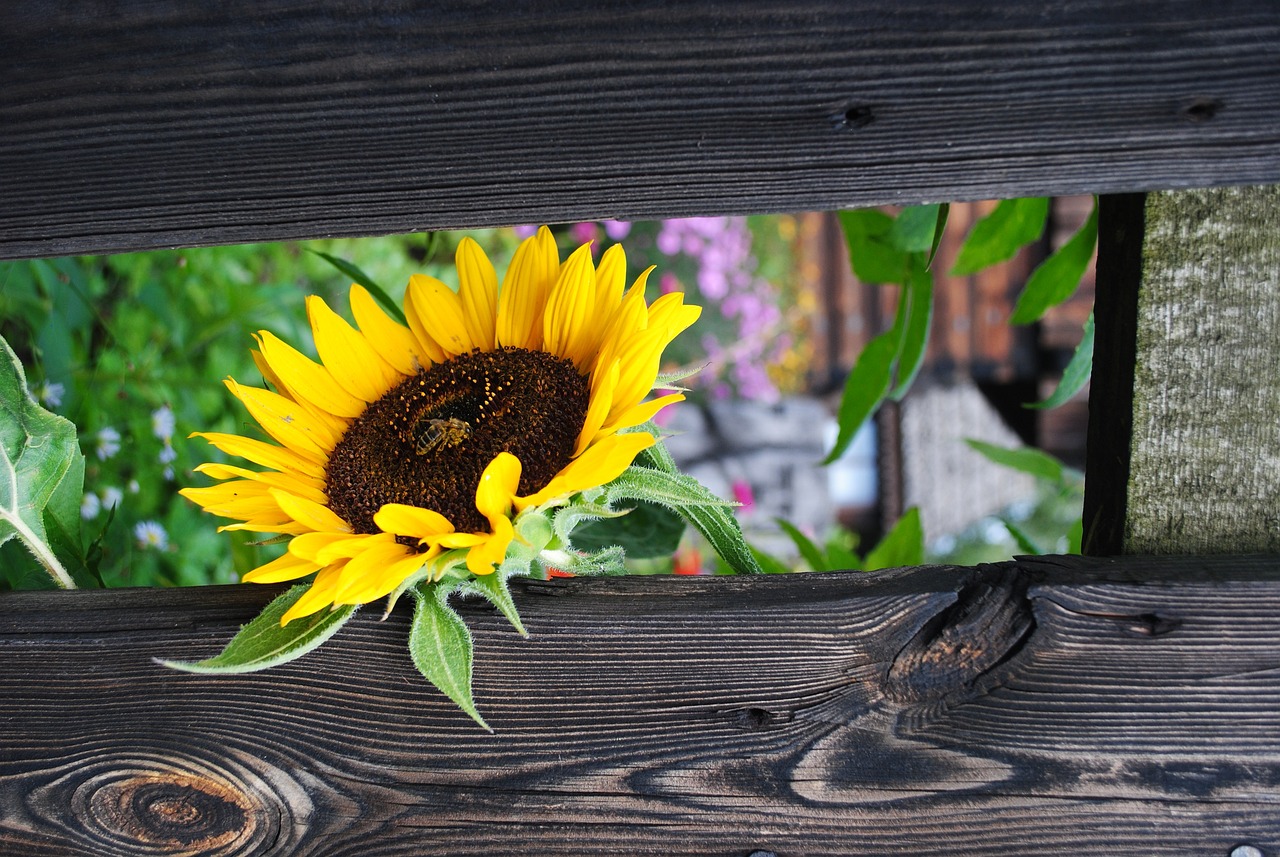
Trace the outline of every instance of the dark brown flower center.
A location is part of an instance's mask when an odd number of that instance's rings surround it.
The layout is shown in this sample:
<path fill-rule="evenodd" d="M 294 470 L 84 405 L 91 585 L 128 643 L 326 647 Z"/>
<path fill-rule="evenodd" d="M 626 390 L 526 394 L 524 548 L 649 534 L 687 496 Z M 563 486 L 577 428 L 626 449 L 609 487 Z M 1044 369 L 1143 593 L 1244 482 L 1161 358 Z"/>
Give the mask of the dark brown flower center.
<path fill-rule="evenodd" d="M 569 461 L 586 417 L 590 392 L 588 382 L 570 362 L 541 351 L 509 348 L 489 352 L 475 351 L 435 365 L 396 385 L 355 419 L 330 455 L 325 478 L 330 508 L 361 533 L 377 533 L 372 516 L 386 503 L 400 503 L 435 510 L 450 520 L 458 531 L 488 532 L 488 522 L 475 508 L 475 492 L 485 467 L 503 450 L 516 456 L 523 466 L 518 493 L 524 495 L 542 489 Z"/>

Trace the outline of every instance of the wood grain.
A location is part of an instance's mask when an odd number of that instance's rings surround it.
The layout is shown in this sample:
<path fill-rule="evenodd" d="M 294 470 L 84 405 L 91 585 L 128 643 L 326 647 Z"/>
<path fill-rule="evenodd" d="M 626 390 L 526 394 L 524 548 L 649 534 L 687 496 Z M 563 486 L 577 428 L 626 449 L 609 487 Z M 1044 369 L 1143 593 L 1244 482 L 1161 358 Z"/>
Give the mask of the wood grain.
<path fill-rule="evenodd" d="M 476 699 L 496 734 L 484 733 L 423 683 L 404 652 L 408 618 L 399 610 L 383 623 L 369 610 L 318 651 L 272 672 L 218 679 L 171 672 L 150 659 L 212 654 L 274 591 L 265 586 L 197 590 L 3 594 L 0 606 L 0 854 L 39 855 L 753 854 L 1227 854 L 1243 843 L 1275 855 L 1280 844 L 1280 559 L 1235 557 L 1210 559 L 1033 560 L 985 567 L 761 578 L 579 580 L 523 583 L 515 595 L 532 637 L 521 640 L 494 612 L 469 602 L 461 608 L 477 639 Z"/>
<path fill-rule="evenodd" d="M 983 0 L 777 3 L 649 0 L 606 8 L 586 0 L 454 3 L 251 0 L 128 3 L 11 1 L 0 8 L 0 258 L 613 217 L 632 218 L 843 208 L 891 203 L 1210 186 L 1280 181 L 1280 7 L 1271 0 L 1075 0 L 1050 4 Z"/>

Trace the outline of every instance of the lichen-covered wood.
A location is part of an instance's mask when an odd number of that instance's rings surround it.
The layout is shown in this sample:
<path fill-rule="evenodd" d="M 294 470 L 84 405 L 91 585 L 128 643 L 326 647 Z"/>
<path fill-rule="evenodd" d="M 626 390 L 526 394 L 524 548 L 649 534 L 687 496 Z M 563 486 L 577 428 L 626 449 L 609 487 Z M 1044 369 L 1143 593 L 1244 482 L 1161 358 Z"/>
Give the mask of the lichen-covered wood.
<path fill-rule="evenodd" d="M 1123 551 L 1138 553 L 1280 552 L 1280 186 L 1153 193 L 1146 198 L 1141 281 L 1137 303 L 1131 439 Z"/>
<path fill-rule="evenodd" d="M 1274 855 L 1280 841 L 1280 559 L 1036 559 L 985 567 L 755 578 L 574 580 L 524 583 L 515 594 L 532 637 L 522 640 L 499 615 L 475 603 L 462 608 L 477 637 L 476 699 L 496 733 L 488 735 L 422 681 L 403 650 L 408 616 L 398 610 L 384 623 L 369 609 L 318 651 L 275 671 L 214 679 L 166 670 L 151 658 L 209 656 L 271 596 L 272 587 L 0 594 L 0 853 L 14 857 L 108 857 L 144 854 L 258 855 L 561 854 L 820 855 L 1228 854 L 1244 844 Z"/>
<path fill-rule="evenodd" d="M 775 0 L 644 2 L 607 6 L 585 1 L 354 4 L 345 0 L 243 0 L 90 4 L 5 0 L 0 9 L 0 258 L 536 222 L 829 209 L 900 203 L 1207 186 L 1276 180 L 1280 124 L 1280 5 L 1271 0 L 1078 0 L 1056 3 L 922 0 L 784 3 Z"/>

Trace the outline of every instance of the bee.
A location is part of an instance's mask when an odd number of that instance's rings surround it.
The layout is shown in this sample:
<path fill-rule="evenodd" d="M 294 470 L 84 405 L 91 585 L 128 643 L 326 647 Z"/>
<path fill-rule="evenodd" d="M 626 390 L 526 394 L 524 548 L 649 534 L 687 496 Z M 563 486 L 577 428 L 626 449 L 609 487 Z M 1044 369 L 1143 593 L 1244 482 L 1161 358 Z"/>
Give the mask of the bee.
<path fill-rule="evenodd" d="M 471 424 L 461 419 L 453 417 L 446 419 L 430 418 L 417 420 L 412 429 L 412 434 L 415 441 L 415 451 L 417 455 L 425 455 L 439 448 L 446 448 L 458 445 L 467 439 L 471 434 Z"/>

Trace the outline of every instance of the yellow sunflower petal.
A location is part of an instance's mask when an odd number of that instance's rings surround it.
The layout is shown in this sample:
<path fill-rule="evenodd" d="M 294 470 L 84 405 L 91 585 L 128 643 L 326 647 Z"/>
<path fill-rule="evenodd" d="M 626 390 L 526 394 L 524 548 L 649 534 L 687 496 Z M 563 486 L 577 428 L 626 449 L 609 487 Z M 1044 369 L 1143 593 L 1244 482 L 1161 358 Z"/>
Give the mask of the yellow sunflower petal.
<path fill-rule="evenodd" d="M 329 531 L 310 531 L 290 539 L 288 550 L 293 555 L 320 565 L 327 565 L 338 559 L 349 558 L 359 551 L 360 544 L 367 535 Z"/>
<path fill-rule="evenodd" d="M 684 394 L 673 393 L 649 401 L 643 402 L 621 413 L 609 423 L 601 428 L 596 436 L 600 437 L 642 424 L 650 420 L 660 411 L 667 406 L 685 400 Z"/>
<path fill-rule="evenodd" d="M 332 565 L 320 570 L 307 592 L 281 617 L 281 625 L 285 626 L 292 620 L 313 614 L 333 603 L 333 595 L 341 581 L 340 580 L 345 562 Z"/>
<path fill-rule="evenodd" d="M 595 274 L 591 254 L 590 243 L 581 246 L 566 260 L 549 295 L 543 321 L 544 349 L 558 357 L 569 359 L 581 370 L 588 368 L 596 355 L 590 351 L 593 334 L 591 327 L 594 321 L 596 290 Z"/>
<path fill-rule="evenodd" d="M 543 316 L 548 294 L 557 277 L 560 265 L 554 236 L 546 226 L 541 226 L 536 234 L 522 242 L 517 249 L 504 278 L 498 306 L 496 342 L 500 346 L 511 346 L 529 349 L 540 349 L 543 343 Z"/>
<path fill-rule="evenodd" d="M 647 306 L 644 301 L 645 281 L 652 266 L 638 278 L 622 300 L 609 322 L 599 350 L 593 374 L 593 396 L 597 380 L 596 373 L 602 367 L 607 367 L 615 361 L 623 345 L 648 326 L 648 315 Z"/>
<path fill-rule="evenodd" d="M 285 554 L 244 574 L 242 578 L 242 582 L 253 583 L 275 583 L 298 579 L 316 572 L 321 566 L 316 563 L 300 558 L 289 553 Z"/>
<path fill-rule="evenodd" d="M 393 366 L 383 359 L 364 336 L 336 313 L 320 297 L 312 295 L 307 298 L 306 306 L 318 353 L 322 361 L 341 387 L 353 396 L 367 403 L 376 401 L 404 377 Z"/>
<path fill-rule="evenodd" d="M 574 457 L 580 455 L 594 438 L 608 417 L 613 405 L 613 397 L 620 375 L 621 367 L 616 359 L 609 368 L 603 371 L 597 370 L 592 379 L 592 389 L 588 410 L 573 453 Z"/>
<path fill-rule="evenodd" d="M 315 462 L 323 464 L 339 438 L 332 432 L 328 426 L 300 404 L 264 389 L 239 385 L 231 378 L 224 382 L 232 393 L 243 403 L 250 414 L 269 435 L 290 450 Z"/>
<path fill-rule="evenodd" d="M 392 590 L 408 576 L 419 569 L 427 558 L 396 542 L 394 537 L 388 536 L 387 540 L 371 539 L 362 551 L 348 562 L 343 575 L 343 579 L 333 595 L 335 603 L 355 604 L 366 603 Z"/>
<path fill-rule="evenodd" d="M 593 326 L 598 336 L 602 335 L 621 304 L 626 283 L 625 276 L 626 262 L 625 253 L 621 244 L 614 244 L 604 252 L 596 272 L 597 285 L 595 314 Z"/>
<path fill-rule="evenodd" d="M 639 402 L 652 390 L 660 368 L 661 354 L 668 341 L 666 331 L 661 328 L 643 330 L 623 347 L 617 357 L 622 368 L 618 383 L 615 389 L 609 418 L 606 424 Z"/>
<path fill-rule="evenodd" d="M 428 279 L 422 275 L 412 275 L 406 289 L 403 307 L 408 325 L 416 343 L 418 352 L 425 355 L 433 363 L 442 362 L 446 357 L 444 350 L 430 335 L 423 320 L 431 309 L 427 304 L 427 295 L 415 284 Z"/>
<path fill-rule="evenodd" d="M 494 350 L 498 293 L 497 279 L 495 269 L 478 243 L 469 237 L 464 237 L 459 243 L 455 258 L 460 283 L 459 294 L 463 310 L 464 321 L 472 346 L 485 351 Z"/>
<path fill-rule="evenodd" d="M 248 469 L 220 463 L 207 463 L 196 466 L 194 470 L 219 480 L 241 478 L 262 483 L 269 486 L 278 487 L 316 502 L 326 502 L 323 480 L 288 473 L 252 471 Z"/>
<path fill-rule="evenodd" d="M 295 401 L 304 400 L 332 415 L 352 419 L 360 415 L 367 406 L 366 402 L 353 396 L 337 384 L 331 372 L 324 366 L 316 363 L 266 330 L 258 332 L 258 340 L 262 356 L 275 376 L 277 388 Z"/>
<path fill-rule="evenodd" d="M 468 552 L 466 560 L 468 570 L 475 575 L 486 575 L 494 572 L 495 566 L 501 563 L 514 536 L 514 529 L 510 519 L 503 516 L 493 526 L 493 532 L 481 543 Z"/>
<path fill-rule="evenodd" d="M 279 489 L 271 488 L 270 492 L 282 510 L 294 520 L 316 532 L 351 532 L 350 525 L 326 506 L 293 495 Z"/>
<path fill-rule="evenodd" d="M 404 376 L 412 376 L 421 368 L 428 368 L 432 361 L 421 351 L 411 330 L 388 316 L 377 303 L 368 290 L 357 284 L 352 284 L 349 297 L 352 313 L 362 334 L 383 359 Z"/>
<path fill-rule="evenodd" d="M 455 528 L 444 516 L 435 511 L 405 504 L 384 504 L 374 516 L 374 523 L 385 532 L 421 540 L 428 537 L 453 532 Z"/>
<path fill-rule="evenodd" d="M 387 595 L 398 587 L 435 555 L 429 553 L 419 554 L 402 554 L 401 558 L 378 569 L 372 574 L 361 579 L 358 584 L 335 595 L 335 603 L 346 604 L 365 604 Z"/>
<path fill-rule="evenodd" d="M 299 455 L 290 449 L 270 444 L 251 438 L 222 433 L 210 433 L 194 432 L 189 437 L 201 437 L 226 454 L 246 459 L 253 463 L 279 471 L 288 471 L 311 477 L 324 479 L 325 471 L 323 462 L 318 463 L 313 459 Z"/>
<path fill-rule="evenodd" d="M 274 369 L 259 349 L 253 349 L 250 353 L 256 367 L 262 375 L 265 383 L 282 395 L 292 398 Z M 260 344 L 260 339 L 256 337 Z"/>
<path fill-rule="evenodd" d="M 492 526 L 498 519 L 505 520 L 513 498 L 517 489 L 522 470 L 521 462 L 512 454 L 504 452 L 498 454 L 484 470 L 476 490 L 476 507 L 489 521 Z"/>
<path fill-rule="evenodd" d="M 513 501 L 516 509 L 521 510 L 607 483 L 618 477 L 632 462 L 637 454 L 655 443 L 656 439 L 646 432 L 610 435 L 593 444 L 581 455 L 573 460 L 540 491 L 525 497 L 515 497 Z"/>
<path fill-rule="evenodd" d="M 467 329 L 462 299 L 442 282 L 434 278 L 421 275 L 413 275 L 407 291 L 413 295 L 414 316 L 410 316 L 412 328 L 415 315 L 429 339 L 440 347 L 446 356 L 451 357 L 471 351 L 475 346 Z"/>

